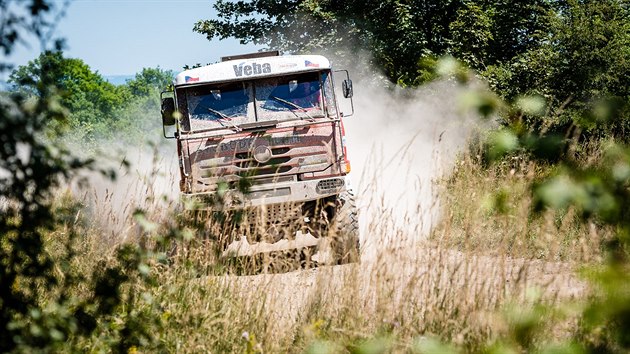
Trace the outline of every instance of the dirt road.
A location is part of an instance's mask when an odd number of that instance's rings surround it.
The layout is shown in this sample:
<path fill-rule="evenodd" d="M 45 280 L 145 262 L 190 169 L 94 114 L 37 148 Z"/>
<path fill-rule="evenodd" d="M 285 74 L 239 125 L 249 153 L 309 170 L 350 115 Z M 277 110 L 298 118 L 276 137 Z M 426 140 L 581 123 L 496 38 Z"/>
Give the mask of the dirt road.
<path fill-rule="evenodd" d="M 321 312 L 323 316 L 339 314 L 349 310 L 360 312 L 366 318 L 379 319 L 374 323 L 419 318 L 436 320 L 463 317 L 473 322 L 484 320 L 486 314 L 507 301 L 529 302 L 531 294 L 536 291 L 544 302 L 583 296 L 587 286 L 575 276 L 570 265 L 565 264 L 483 256 L 473 256 L 451 250 L 429 249 L 420 244 L 415 247 L 380 253 L 376 258 L 365 259 L 359 264 L 351 264 L 340 266 L 328 266 L 282 274 L 263 274 L 251 276 L 226 276 L 219 279 L 209 277 L 203 281 L 220 281 L 242 296 L 244 303 L 256 304 L 256 309 L 250 309 L 265 316 L 274 330 L 283 331 L 299 324 L 313 311 Z"/>

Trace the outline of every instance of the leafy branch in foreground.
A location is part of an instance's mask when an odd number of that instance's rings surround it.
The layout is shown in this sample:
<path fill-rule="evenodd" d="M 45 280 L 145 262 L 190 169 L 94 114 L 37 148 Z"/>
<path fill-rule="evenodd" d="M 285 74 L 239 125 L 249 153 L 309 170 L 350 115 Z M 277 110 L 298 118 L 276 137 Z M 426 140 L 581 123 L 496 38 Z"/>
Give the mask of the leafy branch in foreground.
<path fill-rule="evenodd" d="M 560 210 L 575 209 L 583 221 L 591 221 L 614 228 L 613 236 L 606 243 L 607 260 L 604 264 L 586 271 L 587 277 L 596 290 L 582 310 L 581 325 L 570 342 L 560 343 L 556 349 L 569 353 L 627 352 L 630 348 L 630 279 L 629 275 L 630 268 L 630 146 L 610 139 L 599 141 L 600 156 L 589 156 L 589 161 L 585 162 L 581 145 L 582 139 L 580 133 L 562 136 L 533 131 L 523 124 L 524 119 L 544 115 L 546 103 L 540 96 L 524 96 L 512 104 L 505 102 L 493 105 L 484 104 L 486 93 L 481 92 L 481 98 L 471 100 L 473 104 L 483 115 L 500 114 L 507 118 L 507 125 L 492 133 L 486 143 L 486 158 L 490 163 L 499 162 L 505 157 L 516 154 L 526 154 L 535 159 L 551 162 L 554 171 L 551 175 L 539 178 L 530 191 L 534 198 L 534 213 L 549 209 Z M 601 101 L 592 106 L 592 110 L 572 122 L 572 131 L 580 131 L 586 122 L 601 124 L 618 119 L 617 115 L 625 108 L 614 101 Z M 530 340 L 526 342 L 517 341 L 515 345 L 522 350 L 536 350 L 536 342 Z M 529 324 L 535 328 L 542 325 L 536 321 Z M 595 122 L 591 117 L 600 117 Z M 516 325 L 515 330 L 524 329 Z M 544 338 L 544 334 L 538 333 L 539 337 Z"/>
<path fill-rule="evenodd" d="M 152 322 L 143 314 L 128 309 L 119 326 L 107 326 L 121 311 L 125 302 L 133 302 L 135 279 L 151 280 L 145 271 L 146 249 L 129 245 L 118 248 L 113 257 L 104 257 L 98 265 L 86 272 L 76 266 L 81 229 L 77 225 L 80 218 L 72 203 L 68 202 L 59 209 L 54 203 L 55 194 L 62 185 L 78 175 L 81 170 L 96 169 L 92 160 L 77 158 L 64 146 L 61 139 L 68 126 L 69 110 L 57 87 L 57 76 L 60 72 L 59 61 L 41 61 L 35 71 L 38 79 L 30 81 L 32 95 L 16 92 L 0 96 L 0 204 L 0 352 L 54 351 L 73 346 L 107 327 L 111 333 L 108 346 L 123 352 L 134 346 L 150 343 L 155 337 L 148 329 Z M 25 27 L 41 38 L 54 25 L 45 18 L 52 10 L 52 4 L 45 1 L 35 0 L 31 2 L 0 2 L 2 18 L 21 18 L 20 21 L 3 23 L 0 27 L 0 44 L 7 54 L 19 40 L 19 34 Z M 21 17 L 16 13 L 31 13 L 32 19 Z M 32 22 L 40 27 L 26 26 Z"/>

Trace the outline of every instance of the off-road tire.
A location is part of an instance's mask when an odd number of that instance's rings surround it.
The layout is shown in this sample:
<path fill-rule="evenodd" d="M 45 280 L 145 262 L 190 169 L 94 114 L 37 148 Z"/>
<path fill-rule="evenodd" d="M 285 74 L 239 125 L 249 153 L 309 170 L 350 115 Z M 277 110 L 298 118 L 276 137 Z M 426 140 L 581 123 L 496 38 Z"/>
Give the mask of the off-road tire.
<path fill-rule="evenodd" d="M 358 211 L 356 206 L 355 197 L 351 193 L 346 191 L 338 195 L 337 200 L 337 205 L 331 230 L 331 246 L 335 263 L 340 264 L 355 263 L 360 261 L 359 227 L 358 218 Z"/>

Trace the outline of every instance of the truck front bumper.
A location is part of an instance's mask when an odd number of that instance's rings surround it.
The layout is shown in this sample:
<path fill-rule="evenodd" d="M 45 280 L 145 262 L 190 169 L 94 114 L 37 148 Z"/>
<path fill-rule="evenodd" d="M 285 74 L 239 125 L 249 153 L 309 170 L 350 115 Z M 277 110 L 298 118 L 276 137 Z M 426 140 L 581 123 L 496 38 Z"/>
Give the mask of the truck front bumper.
<path fill-rule="evenodd" d="M 234 189 L 230 189 L 220 192 L 201 193 L 189 194 L 182 194 L 181 198 L 186 209 L 193 210 L 210 210 L 215 209 L 228 210 L 243 209 L 247 208 L 273 204 L 294 204 L 311 201 L 331 196 L 336 195 L 348 189 L 348 185 L 345 176 L 336 176 L 328 178 L 305 181 L 292 180 L 266 184 L 256 184 L 252 186 L 245 193 Z"/>

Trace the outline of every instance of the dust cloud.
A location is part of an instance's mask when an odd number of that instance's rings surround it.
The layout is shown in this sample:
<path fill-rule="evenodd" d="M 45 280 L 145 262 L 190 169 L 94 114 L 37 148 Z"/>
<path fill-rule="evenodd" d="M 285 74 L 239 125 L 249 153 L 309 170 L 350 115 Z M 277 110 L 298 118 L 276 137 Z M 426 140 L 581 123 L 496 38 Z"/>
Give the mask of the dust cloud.
<path fill-rule="evenodd" d="M 348 150 L 353 170 L 351 178 L 360 210 L 361 240 L 364 256 L 369 258 L 379 250 L 403 247 L 424 239 L 438 220 L 440 208 L 436 181 L 450 171 L 458 153 L 465 149 L 471 136 L 477 129 L 478 120 L 474 114 L 464 112 L 459 103 L 461 95 L 467 88 L 449 80 L 434 82 L 416 89 L 391 89 L 363 83 L 366 79 L 354 78 L 354 97 L 355 115 L 344 119 L 348 143 Z"/>
<path fill-rule="evenodd" d="M 361 240 L 364 256 L 375 255 L 376 251 L 407 246 L 426 237 L 439 218 L 439 201 L 436 181 L 450 171 L 456 156 L 467 146 L 468 138 L 476 128 L 476 115 L 462 113 L 458 99 L 466 88 L 451 81 L 435 82 L 416 89 L 388 88 L 374 84 L 373 76 L 366 75 L 364 70 L 356 69 L 361 77 L 354 76 L 354 115 L 344 119 L 352 172 L 350 178 L 360 211 Z M 110 168 L 116 170 L 117 178 L 112 181 L 96 173 L 89 174 L 89 188 L 80 192 L 85 203 L 108 239 L 120 243 L 138 232 L 133 216 L 134 210 L 144 210 L 154 222 L 164 221 L 178 205 L 179 177 L 177 156 L 174 141 L 163 141 L 150 147 L 117 147 L 119 152 L 107 157 L 99 157 L 97 163 L 98 168 Z M 342 112 L 350 113 L 349 102 L 337 92 Z M 103 151 L 110 151 L 115 142 L 108 141 L 99 143 Z M 121 164 L 123 160 L 129 163 L 128 168 Z M 348 68 L 352 76 L 353 68 Z"/>
<path fill-rule="evenodd" d="M 97 171 L 86 172 L 83 176 L 88 182 L 86 186 L 73 185 L 74 195 L 79 195 L 95 225 L 99 228 L 104 242 L 115 244 L 129 240 L 140 233 L 139 226 L 134 217 L 136 210 L 144 213 L 148 220 L 157 223 L 164 222 L 173 215 L 173 210 L 178 207 L 179 177 L 175 144 L 152 145 L 127 147 L 121 146 L 116 147 L 117 152 L 103 153 L 94 153 L 95 163 L 95 170 L 103 170 L 114 171 L 117 176 L 113 179 Z M 100 151 L 113 151 L 112 146 L 116 146 L 116 142 L 102 141 L 97 144 Z"/>

